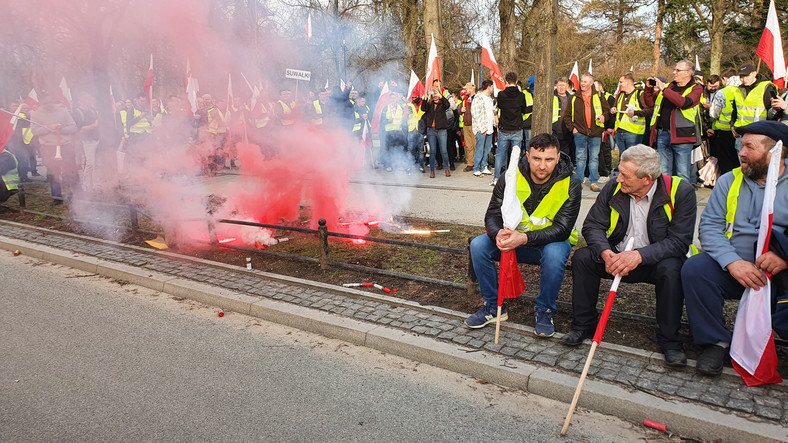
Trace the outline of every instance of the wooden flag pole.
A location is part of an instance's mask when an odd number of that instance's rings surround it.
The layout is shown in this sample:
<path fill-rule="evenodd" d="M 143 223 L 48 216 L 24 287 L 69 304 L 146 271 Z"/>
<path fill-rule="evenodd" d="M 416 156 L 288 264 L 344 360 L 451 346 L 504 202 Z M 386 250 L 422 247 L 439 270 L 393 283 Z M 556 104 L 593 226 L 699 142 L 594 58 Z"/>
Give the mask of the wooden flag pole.
<path fill-rule="evenodd" d="M 575 409 L 592 361 L 596 350 L 602 338 L 606 325 L 615 297 L 618 286 L 621 280 L 621 275 L 617 274 L 614 278 L 605 307 L 599 321 L 595 335 L 585 364 L 566 418 L 560 433 L 561 436 L 565 436 Z M 634 237 L 630 237 L 625 247 L 624 251 L 628 251 L 632 250 L 634 242 Z"/>

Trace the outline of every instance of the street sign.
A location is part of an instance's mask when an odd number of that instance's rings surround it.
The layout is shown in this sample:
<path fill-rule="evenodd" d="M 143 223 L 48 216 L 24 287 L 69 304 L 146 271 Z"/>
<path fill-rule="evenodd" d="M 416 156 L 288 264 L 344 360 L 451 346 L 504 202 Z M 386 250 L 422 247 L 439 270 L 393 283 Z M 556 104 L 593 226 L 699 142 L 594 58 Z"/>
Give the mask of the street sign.
<path fill-rule="evenodd" d="M 311 72 L 307 71 L 291 69 L 286 69 L 285 76 L 287 78 L 305 81 L 310 81 L 311 76 Z"/>

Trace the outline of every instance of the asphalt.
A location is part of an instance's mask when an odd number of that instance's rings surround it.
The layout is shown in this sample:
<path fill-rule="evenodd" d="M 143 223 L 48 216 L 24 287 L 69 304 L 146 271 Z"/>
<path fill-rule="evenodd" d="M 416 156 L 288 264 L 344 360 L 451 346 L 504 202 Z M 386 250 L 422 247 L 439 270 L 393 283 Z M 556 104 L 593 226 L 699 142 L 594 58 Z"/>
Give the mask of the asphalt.
<path fill-rule="evenodd" d="M 550 339 L 535 338 L 532 328 L 507 322 L 503 326 L 499 345 L 494 344 L 494 328 L 468 329 L 461 324 L 467 313 L 413 303 L 389 296 L 210 262 L 189 257 L 7 222 L 0 220 L 0 248 L 110 278 L 135 284 L 223 309 L 226 315 L 244 314 L 368 347 L 446 369 L 492 383 L 569 403 L 572 398 L 589 349 L 588 343 L 576 348 L 565 347 L 559 343 L 561 333 Z M 692 369 L 693 361 L 683 370 L 667 369 L 660 354 L 604 343 L 597 350 L 580 398 L 578 415 L 589 409 L 637 423 L 647 419 L 665 424 L 668 430 L 687 438 L 727 441 L 788 441 L 788 384 L 746 387 L 735 372 L 727 368 L 720 378 L 701 377 Z"/>

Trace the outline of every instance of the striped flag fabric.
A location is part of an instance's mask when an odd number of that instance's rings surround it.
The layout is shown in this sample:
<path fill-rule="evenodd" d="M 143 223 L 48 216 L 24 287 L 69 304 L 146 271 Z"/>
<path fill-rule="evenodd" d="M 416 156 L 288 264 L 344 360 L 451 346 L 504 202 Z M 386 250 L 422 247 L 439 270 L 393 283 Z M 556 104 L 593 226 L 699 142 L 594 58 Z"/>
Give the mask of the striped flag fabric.
<path fill-rule="evenodd" d="M 773 82 L 777 85 L 778 89 L 782 89 L 785 85 L 786 69 L 786 64 L 783 51 L 781 34 L 779 22 L 775 7 L 774 0 L 771 0 L 767 17 L 765 28 L 756 51 L 756 54 L 763 60 L 773 73 Z"/>

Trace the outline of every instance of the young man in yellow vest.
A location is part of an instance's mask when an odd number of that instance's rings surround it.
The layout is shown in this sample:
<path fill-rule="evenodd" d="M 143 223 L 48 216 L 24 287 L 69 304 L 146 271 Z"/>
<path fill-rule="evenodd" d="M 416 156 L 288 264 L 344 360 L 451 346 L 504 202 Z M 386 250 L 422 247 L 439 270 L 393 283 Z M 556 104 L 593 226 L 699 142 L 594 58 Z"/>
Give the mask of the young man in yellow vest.
<path fill-rule="evenodd" d="M 786 278 L 785 270 L 788 266 L 785 256 L 781 257 L 771 249 L 756 260 L 754 246 L 757 242 L 767 172 L 771 156 L 769 151 L 779 139 L 788 144 L 788 126 L 779 122 L 765 120 L 738 128 L 743 147 L 740 153 L 741 166 L 723 175 L 718 179 L 700 219 L 699 236 L 703 252 L 688 259 L 681 272 L 688 316 L 694 343 L 706 347 L 696 362 L 698 371 L 707 375 L 721 374 L 732 336 L 723 316 L 724 300 L 741 298 L 746 287 L 757 289 L 767 284 L 764 272 L 772 273 L 772 297 L 776 295 L 775 279 Z M 772 237 L 786 234 L 788 226 L 788 175 L 786 171 L 788 149 L 784 145 L 774 205 Z M 775 329 L 785 330 L 786 326 L 774 324 Z"/>
<path fill-rule="evenodd" d="M 641 144 L 629 148 L 622 155 L 617 179 L 606 184 L 585 219 L 581 233 L 589 246 L 575 251 L 572 262 L 573 291 L 572 295 L 573 313 L 572 330 L 563 337 L 562 342 L 573 347 L 593 336 L 597 323 L 597 305 L 601 278 L 610 279 L 617 274 L 622 275 L 622 281 L 630 283 L 645 282 L 655 285 L 656 299 L 657 341 L 669 366 L 682 366 L 686 364 L 686 357 L 678 334 L 683 306 L 682 283 L 677 277 L 693 238 L 697 204 L 693 186 L 686 180 L 661 174 L 659 155 L 653 148 Z M 624 250 L 629 238 L 634 238 L 634 248 L 630 251 Z"/>
<path fill-rule="evenodd" d="M 738 128 L 749 124 L 755 122 L 769 119 L 776 120 L 776 116 L 772 113 L 771 119 L 768 111 L 772 108 L 772 99 L 778 98 L 778 92 L 775 84 L 761 77 L 753 64 L 745 64 L 740 67 L 738 74 L 742 84 L 738 88 L 735 95 L 736 118 L 733 124 L 733 133 L 736 138 L 735 145 L 737 153 L 741 151 L 742 147 L 741 134 L 737 133 Z"/>
<path fill-rule="evenodd" d="M 655 85 L 644 90 L 644 97 L 647 104 L 653 108 L 653 112 L 650 127 L 650 145 L 655 147 L 659 153 L 662 172 L 666 174 L 673 175 L 674 169 L 676 175 L 686 180 L 690 180 L 691 160 L 691 154 L 695 144 L 701 134 L 697 134 L 695 121 L 698 114 L 698 105 L 702 96 L 703 86 L 696 83 L 693 76 L 694 72 L 694 65 L 686 59 L 677 63 L 674 71 L 674 79 L 671 83 L 666 85 L 660 78 L 650 78 L 649 81 Z"/>
<path fill-rule="evenodd" d="M 615 115 L 615 142 L 618 148 L 620 154 L 630 147 L 642 143 L 649 112 L 643 98 L 643 91 L 635 88 L 635 81 L 632 72 L 627 72 L 619 78 L 619 92 L 616 98 L 616 105 L 612 108 L 610 112 Z"/>
<path fill-rule="evenodd" d="M 536 318 L 534 332 L 539 337 L 551 337 L 555 331 L 552 319 L 559 291 L 564 278 L 566 262 L 572 248 L 571 240 L 576 241 L 574 226 L 579 213 L 582 196 L 581 180 L 575 175 L 569 156 L 560 151 L 558 139 L 550 134 L 538 134 L 531 139 L 530 148 L 518 163 L 517 194 L 524 209 L 523 220 L 515 231 L 504 228 L 501 210 L 505 186 L 505 176 L 501 176 L 494 189 L 485 217 L 486 234 L 474 238 L 470 245 L 471 258 L 485 304 L 477 312 L 466 319 L 465 324 L 472 328 L 480 328 L 495 321 L 497 312 L 498 277 L 494 261 L 500 261 L 501 251 L 516 250 L 517 262 L 541 265 L 540 285 L 534 310 Z M 501 321 L 508 320 L 508 315 L 505 305 L 502 310 Z"/>

